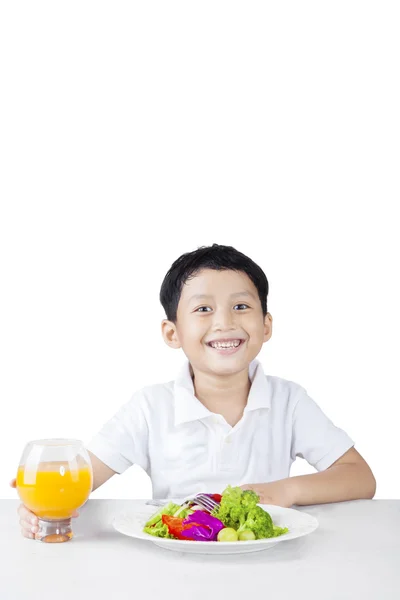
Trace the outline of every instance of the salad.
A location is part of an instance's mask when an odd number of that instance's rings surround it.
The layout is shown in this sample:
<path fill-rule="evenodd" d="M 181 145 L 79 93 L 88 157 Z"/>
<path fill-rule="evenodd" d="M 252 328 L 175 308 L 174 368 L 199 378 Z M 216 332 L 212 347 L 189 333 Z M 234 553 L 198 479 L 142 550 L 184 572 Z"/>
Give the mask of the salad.
<path fill-rule="evenodd" d="M 222 495 L 214 494 L 208 494 L 220 504 L 211 512 L 197 506 L 184 507 L 171 502 L 158 511 L 146 522 L 143 531 L 148 534 L 158 537 L 183 540 L 230 542 L 245 541 L 276 537 L 288 533 L 288 528 L 282 528 L 274 525 L 270 514 L 258 506 L 259 496 L 254 492 L 250 490 L 243 491 L 241 488 L 228 486 Z"/>

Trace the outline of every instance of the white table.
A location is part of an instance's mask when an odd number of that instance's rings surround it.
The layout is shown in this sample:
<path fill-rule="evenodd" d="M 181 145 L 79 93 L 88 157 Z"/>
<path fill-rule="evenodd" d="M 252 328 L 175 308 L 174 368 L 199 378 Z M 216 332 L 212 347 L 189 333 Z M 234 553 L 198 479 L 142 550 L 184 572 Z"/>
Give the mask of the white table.
<path fill-rule="evenodd" d="M 0 600 L 113 600 L 150 599 L 223 600 L 284 599 L 303 600 L 400 600 L 400 500 L 383 500 L 361 501 L 298 508 L 317 517 L 321 526 L 313 533 L 303 538 L 278 544 L 266 551 L 248 554 L 213 557 L 170 552 L 143 541 L 137 541 L 117 533 L 111 526 L 112 517 L 117 511 L 132 507 L 134 500 L 90 500 L 82 510 L 81 516 L 74 522 L 75 539 L 63 544 L 46 544 L 25 539 L 20 534 L 16 510 L 19 502 L 12 500 L 0 500 Z"/>

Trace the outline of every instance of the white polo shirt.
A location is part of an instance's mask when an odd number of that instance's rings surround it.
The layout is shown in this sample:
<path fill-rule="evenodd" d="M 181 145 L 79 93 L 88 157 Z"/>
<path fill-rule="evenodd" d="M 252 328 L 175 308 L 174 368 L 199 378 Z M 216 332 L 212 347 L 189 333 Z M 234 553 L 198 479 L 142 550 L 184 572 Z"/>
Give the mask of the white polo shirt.
<path fill-rule="evenodd" d="M 221 415 L 212 413 L 195 397 L 189 362 L 188 361 L 175 381 L 146 387 L 135 393 L 130 401 L 121 407 L 116 414 L 89 443 L 88 449 L 114 471 L 121 473 L 134 464 L 141 466 L 152 479 L 154 498 L 179 498 L 201 492 L 221 493 L 227 485 L 238 485 L 270 482 L 289 477 L 291 464 L 297 456 L 304 458 L 319 471 L 326 469 L 355 444 L 343 430 L 335 426 L 309 396 L 304 388 L 293 382 L 264 374 L 261 364 L 255 360 L 249 365 L 249 377 L 252 382 L 247 404 L 242 419 L 232 428 Z"/>

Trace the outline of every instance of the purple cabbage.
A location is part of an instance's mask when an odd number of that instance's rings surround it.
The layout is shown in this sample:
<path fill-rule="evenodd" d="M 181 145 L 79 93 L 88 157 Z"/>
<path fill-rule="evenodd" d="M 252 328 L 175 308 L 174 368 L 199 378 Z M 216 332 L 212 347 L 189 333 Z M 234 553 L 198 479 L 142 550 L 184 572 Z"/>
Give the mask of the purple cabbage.
<path fill-rule="evenodd" d="M 195 510 L 194 512 L 183 520 L 183 525 L 188 525 L 193 522 L 193 526 L 186 529 L 182 532 L 184 538 L 199 541 L 215 541 L 220 530 L 224 528 L 225 526 L 220 520 L 201 510 Z"/>

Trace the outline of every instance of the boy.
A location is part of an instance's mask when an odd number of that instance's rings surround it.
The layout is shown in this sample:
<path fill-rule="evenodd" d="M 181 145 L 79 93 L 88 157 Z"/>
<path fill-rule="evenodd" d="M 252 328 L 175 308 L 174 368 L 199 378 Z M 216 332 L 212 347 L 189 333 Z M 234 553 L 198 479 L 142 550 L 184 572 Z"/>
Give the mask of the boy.
<path fill-rule="evenodd" d="M 188 360 L 175 382 L 145 387 L 134 395 L 87 445 L 93 468 L 95 490 L 116 473 L 120 473 L 136 462 L 151 476 L 154 498 L 182 497 L 200 492 L 221 492 L 229 484 L 256 490 L 262 502 L 286 507 L 374 497 L 376 483 L 370 468 L 354 447 L 353 441 L 326 417 L 302 387 L 290 381 L 264 374 L 261 366 L 255 359 L 272 334 L 272 317 L 267 311 L 268 282 L 263 270 L 249 258 L 231 247 L 214 244 L 183 255 L 174 262 L 162 284 L 160 298 L 167 317 L 162 322 L 162 335 L 168 347 L 182 349 Z M 29 538 L 39 537 L 36 517 L 22 505 L 19 509 L 23 534 Z M 289 477 L 290 467 L 297 455 L 303 457 L 319 471 L 310 475 Z"/>

